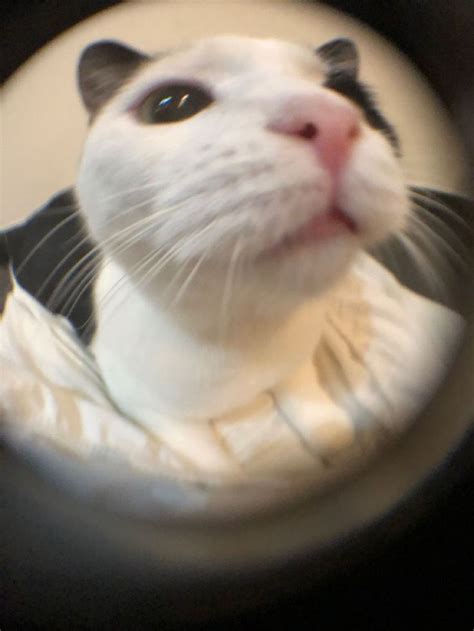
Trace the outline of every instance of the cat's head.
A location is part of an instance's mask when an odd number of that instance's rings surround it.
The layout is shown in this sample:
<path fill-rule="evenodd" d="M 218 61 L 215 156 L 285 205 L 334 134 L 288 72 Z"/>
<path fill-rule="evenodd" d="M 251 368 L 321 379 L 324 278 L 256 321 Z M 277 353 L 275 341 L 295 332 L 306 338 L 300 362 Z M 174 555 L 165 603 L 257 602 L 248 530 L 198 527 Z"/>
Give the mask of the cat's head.
<path fill-rule="evenodd" d="M 169 276 L 171 270 L 184 269 L 183 280 L 194 270 L 195 277 L 224 285 L 230 269 L 238 266 L 238 283 L 259 290 L 297 296 L 316 295 L 342 277 L 358 250 L 403 227 L 408 211 L 407 191 L 398 157 L 398 142 L 393 129 L 380 114 L 368 90 L 358 81 L 358 53 L 352 41 L 340 39 L 328 43 L 315 50 L 280 41 L 224 36 L 204 40 L 152 57 L 112 41 L 95 43 L 84 51 L 79 64 L 79 87 L 92 121 L 82 158 L 77 185 L 80 204 L 94 238 L 131 273 Z"/>

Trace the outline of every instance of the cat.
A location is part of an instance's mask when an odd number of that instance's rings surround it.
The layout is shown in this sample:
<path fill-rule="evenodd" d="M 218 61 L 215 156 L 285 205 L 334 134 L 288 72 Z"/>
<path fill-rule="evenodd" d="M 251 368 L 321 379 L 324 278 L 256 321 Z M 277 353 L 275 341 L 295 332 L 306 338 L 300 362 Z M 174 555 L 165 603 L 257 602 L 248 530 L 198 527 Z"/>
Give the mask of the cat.
<path fill-rule="evenodd" d="M 346 39 L 332 40 L 315 50 L 280 41 L 221 35 L 151 57 L 114 41 L 97 42 L 83 51 L 78 70 L 80 93 L 92 121 L 78 171 L 76 190 L 80 212 L 94 241 L 100 244 L 101 260 L 94 290 L 96 329 L 90 345 L 115 405 L 153 430 L 167 417 L 185 425 L 225 414 L 251 403 L 260 392 L 279 390 L 300 371 L 309 371 L 328 297 L 350 268 L 358 252 L 404 227 L 409 210 L 408 192 L 399 159 L 399 144 L 394 130 L 379 111 L 369 90 L 358 80 L 359 58 L 355 43 Z M 338 445 L 350 439 L 350 427 L 333 424 L 327 440 Z"/>
<path fill-rule="evenodd" d="M 365 252 L 395 234 L 402 244 L 418 209 L 425 218 L 439 209 L 464 226 L 465 200 L 408 186 L 400 162 L 400 144 L 395 130 L 379 110 L 371 90 L 359 80 L 359 56 L 353 41 L 335 39 L 315 49 L 279 41 L 220 35 L 152 56 L 111 40 L 89 45 L 78 62 L 78 85 L 91 122 L 74 188 L 58 195 L 25 222 L 0 233 L 0 289 L 7 308 L 2 323 L 2 361 L 12 369 L 4 389 L 7 416 L 80 452 L 93 448 L 146 466 L 155 457 L 153 472 L 209 483 L 289 482 L 296 475 L 322 481 L 344 472 L 344 463 L 358 463 L 407 424 L 438 380 L 463 325 L 453 312 L 409 291 Z M 406 259 L 401 275 L 405 284 L 417 293 L 416 266 Z M 45 398 L 38 411 L 27 393 L 38 386 Z M 431 229 L 434 246 L 450 246 Z M 64 318 L 51 317 L 51 312 L 70 320 L 84 346 Z"/>

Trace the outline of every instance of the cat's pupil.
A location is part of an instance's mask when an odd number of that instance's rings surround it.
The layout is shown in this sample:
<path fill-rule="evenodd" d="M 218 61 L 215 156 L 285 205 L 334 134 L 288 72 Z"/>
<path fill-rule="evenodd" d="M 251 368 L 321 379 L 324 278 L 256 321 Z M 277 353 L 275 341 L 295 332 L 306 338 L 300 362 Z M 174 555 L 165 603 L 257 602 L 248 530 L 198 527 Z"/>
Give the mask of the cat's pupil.
<path fill-rule="evenodd" d="M 138 117 L 140 121 L 149 124 L 157 124 L 177 122 L 184 120 L 193 116 L 207 107 L 213 102 L 212 98 L 205 90 L 193 85 L 181 84 L 171 85 L 162 86 L 152 93 L 146 98 L 138 109 Z"/>

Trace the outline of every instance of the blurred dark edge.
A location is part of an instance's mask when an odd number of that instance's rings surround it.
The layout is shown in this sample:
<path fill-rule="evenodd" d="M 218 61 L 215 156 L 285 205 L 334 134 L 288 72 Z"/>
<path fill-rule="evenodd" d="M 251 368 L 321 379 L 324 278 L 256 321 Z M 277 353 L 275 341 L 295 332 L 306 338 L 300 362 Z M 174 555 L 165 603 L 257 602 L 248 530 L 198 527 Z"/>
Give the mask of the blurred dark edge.
<path fill-rule="evenodd" d="M 64 532 L 53 530 L 58 524 L 51 515 L 41 514 L 41 500 L 25 490 L 36 483 L 32 471 L 22 470 L 16 457 L 6 450 L 0 451 L 0 564 L 1 629 L 85 628 L 85 629 L 166 627 L 173 620 L 214 618 L 221 628 L 259 628 L 271 625 L 274 629 L 337 628 L 344 626 L 389 630 L 410 627 L 419 619 L 436 628 L 473 628 L 474 618 L 472 599 L 473 569 L 474 444 L 472 432 L 448 464 L 423 485 L 416 497 L 408 498 L 402 509 L 365 533 L 363 548 L 358 537 L 303 563 L 296 569 L 289 559 L 287 570 L 282 566 L 272 575 L 257 575 L 254 579 L 235 576 L 226 581 L 201 581 L 196 576 L 171 579 L 145 566 L 139 575 L 123 560 L 111 563 L 112 548 L 87 546 L 88 538 L 76 542 Z M 464 140 L 472 168 L 474 151 L 474 0 L 352 0 L 323 2 L 358 18 L 392 41 L 419 66 L 446 105 Z M 68 28 L 87 17 L 119 2 L 74 0 L 44 0 L 21 2 L 2 0 L 1 77 L 2 82 L 43 45 Z M 40 564 L 47 554 L 58 569 L 53 574 Z M 12 480 L 18 479 L 18 489 L 12 491 Z M 278 603 L 278 594 L 285 594 L 284 602 Z"/>

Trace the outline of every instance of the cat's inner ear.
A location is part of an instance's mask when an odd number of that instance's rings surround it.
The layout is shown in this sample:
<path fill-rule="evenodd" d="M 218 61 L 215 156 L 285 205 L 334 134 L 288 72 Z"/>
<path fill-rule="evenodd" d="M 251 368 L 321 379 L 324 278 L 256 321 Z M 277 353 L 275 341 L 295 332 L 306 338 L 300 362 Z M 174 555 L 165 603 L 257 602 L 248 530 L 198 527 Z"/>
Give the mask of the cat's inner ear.
<path fill-rule="evenodd" d="M 347 38 L 338 38 L 329 41 L 316 49 L 316 52 L 325 63 L 330 74 L 344 74 L 356 78 L 359 70 L 359 54 L 356 46 L 354 42 Z"/>
<path fill-rule="evenodd" d="M 92 117 L 139 68 L 143 64 L 152 58 L 147 55 L 113 40 L 103 40 L 92 44 L 83 50 L 78 65 L 78 80 L 79 90 L 84 104 Z"/>

